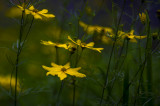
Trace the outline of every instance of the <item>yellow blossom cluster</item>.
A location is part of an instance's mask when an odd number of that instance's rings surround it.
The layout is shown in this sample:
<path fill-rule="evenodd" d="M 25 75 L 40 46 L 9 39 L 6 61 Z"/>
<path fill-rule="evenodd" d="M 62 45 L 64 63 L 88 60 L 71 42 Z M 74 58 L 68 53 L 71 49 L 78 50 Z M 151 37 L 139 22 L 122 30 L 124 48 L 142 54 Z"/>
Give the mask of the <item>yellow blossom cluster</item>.
<path fill-rule="evenodd" d="M 48 14 L 47 15 L 48 11 L 47 9 L 43 9 L 40 11 L 36 9 L 33 5 L 30 5 L 28 9 L 24 8 L 26 7 L 24 6 L 17 5 L 17 7 L 21 9 L 21 10 L 25 12 L 25 14 L 29 14 L 34 15 L 32 16 L 36 19 L 42 19 L 43 17 L 48 18 L 53 18 L 56 16 L 52 14 Z"/>

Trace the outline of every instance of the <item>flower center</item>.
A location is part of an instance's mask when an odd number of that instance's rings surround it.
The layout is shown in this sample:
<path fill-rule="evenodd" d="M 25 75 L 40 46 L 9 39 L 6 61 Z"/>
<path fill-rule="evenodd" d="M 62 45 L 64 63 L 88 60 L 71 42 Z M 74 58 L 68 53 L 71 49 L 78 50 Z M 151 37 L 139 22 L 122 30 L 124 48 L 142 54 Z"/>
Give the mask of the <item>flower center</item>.
<path fill-rule="evenodd" d="M 61 71 L 65 72 L 66 70 L 67 69 L 63 67 L 61 70 Z"/>
<path fill-rule="evenodd" d="M 36 9 L 34 9 L 33 12 L 37 13 L 39 11 Z"/>

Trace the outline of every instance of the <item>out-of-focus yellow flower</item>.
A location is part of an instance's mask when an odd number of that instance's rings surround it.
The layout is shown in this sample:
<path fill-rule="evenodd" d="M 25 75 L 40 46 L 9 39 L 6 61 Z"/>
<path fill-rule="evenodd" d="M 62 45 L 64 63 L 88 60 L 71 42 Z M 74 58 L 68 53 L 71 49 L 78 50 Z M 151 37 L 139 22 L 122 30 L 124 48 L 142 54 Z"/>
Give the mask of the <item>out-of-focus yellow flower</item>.
<path fill-rule="evenodd" d="M 35 6 L 31 5 L 29 5 L 31 6 L 27 9 L 26 10 L 24 6 L 17 5 L 17 7 L 21 9 L 22 11 L 25 10 L 25 14 L 32 14 L 35 19 L 42 19 L 44 17 L 49 18 L 53 18 L 56 16 L 52 14 L 48 14 L 47 15 L 48 11 L 47 9 L 44 9 L 40 11 L 33 7 Z"/>
<path fill-rule="evenodd" d="M 86 48 L 97 51 L 101 53 L 101 50 L 105 49 L 103 48 L 94 48 L 93 45 L 94 47 L 94 42 L 91 42 L 87 44 L 86 43 L 82 43 L 80 39 L 79 39 L 76 41 L 75 41 L 69 36 L 68 35 L 68 39 L 75 44 L 83 48 Z"/>
<path fill-rule="evenodd" d="M 61 48 L 69 49 L 68 48 L 67 44 L 53 43 L 55 42 L 49 41 L 41 41 L 41 44 L 53 46 Z"/>
<path fill-rule="evenodd" d="M 102 43 L 105 44 L 113 44 L 113 41 L 110 37 L 103 35 L 102 34 L 101 39 Z"/>
<path fill-rule="evenodd" d="M 14 7 L 10 8 L 10 9 L 6 11 L 6 16 L 9 17 L 13 18 L 18 17 L 22 15 L 22 11 L 18 8 L 17 7 Z"/>
<path fill-rule="evenodd" d="M 41 44 L 52 46 L 66 49 L 72 52 L 74 52 L 77 48 L 78 47 L 74 44 L 69 42 L 69 43 L 62 44 L 58 43 L 55 43 L 51 41 L 45 41 L 41 40 Z"/>
<path fill-rule="evenodd" d="M 134 35 L 134 30 L 132 30 L 128 33 L 126 33 L 121 37 L 123 38 L 127 38 L 127 40 L 129 40 L 131 42 L 137 43 L 137 40 L 135 39 L 143 39 L 147 37 L 145 36 L 140 36 Z"/>
<path fill-rule="evenodd" d="M 142 23 L 144 24 L 146 20 L 146 14 L 144 13 L 139 13 L 139 16 Z"/>
<path fill-rule="evenodd" d="M 12 81 L 10 76 L 0 76 L 0 85 L 5 88 L 8 89 L 10 88 L 10 80 L 11 82 L 11 87 L 14 88 L 15 86 L 15 79 L 16 78 L 12 77 Z M 19 91 L 20 90 L 19 79 L 17 82 L 17 90 Z"/>
<path fill-rule="evenodd" d="M 80 25 L 84 30 L 85 31 L 89 34 L 94 34 L 95 32 L 99 34 L 99 33 L 103 32 L 104 33 L 108 33 L 106 32 L 111 33 L 113 32 L 112 28 L 99 26 L 95 25 L 95 26 L 85 24 L 84 22 L 80 21 L 79 23 Z"/>
<path fill-rule="evenodd" d="M 68 74 L 72 76 L 79 77 L 81 78 L 86 77 L 86 75 L 78 72 L 81 68 L 82 67 L 74 68 L 70 68 L 70 63 L 68 63 L 65 65 L 64 66 L 55 64 L 56 63 L 51 63 L 51 66 L 53 67 L 49 67 L 42 65 L 43 68 L 49 72 L 46 73 L 47 77 L 48 75 L 52 75 L 53 76 L 58 75 L 58 76 L 60 79 L 61 80 L 65 79 L 67 77 L 67 73 Z"/>

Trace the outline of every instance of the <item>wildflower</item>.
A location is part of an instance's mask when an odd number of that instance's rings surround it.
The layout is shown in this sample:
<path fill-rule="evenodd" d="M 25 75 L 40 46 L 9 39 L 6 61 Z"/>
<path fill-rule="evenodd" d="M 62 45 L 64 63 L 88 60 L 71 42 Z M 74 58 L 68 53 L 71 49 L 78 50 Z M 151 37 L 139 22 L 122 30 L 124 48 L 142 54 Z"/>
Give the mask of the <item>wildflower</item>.
<path fill-rule="evenodd" d="M 95 26 L 88 25 L 81 21 L 79 23 L 80 25 L 84 30 L 85 31 L 89 34 L 94 34 L 95 32 L 100 33 L 102 32 L 107 33 L 107 32 L 110 33 L 114 31 L 112 29 L 108 27 L 104 27 L 95 25 Z"/>
<path fill-rule="evenodd" d="M 82 67 L 74 68 L 70 68 L 70 63 L 68 63 L 65 65 L 64 66 L 55 64 L 56 63 L 51 63 L 51 66 L 53 67 L 49 67 L 42 65 L 43 68 L 49 72 L 46 73 L 47 77 L 48 75 L 52 75 L 53 76 L 58 75 L 58 76 L 60 79 L 61 80 L 65 79 L 67 77 L 67 73 L 68 74 L 72 76 L 79 77 L 81 78 L 86 77 L 86 75 L 78 72 L 81 68 Z"/>
<path fill-rule="evenodd" d="M 134 30 L 132 30 L 128 33 L 126 33 L 121 37 L 124 38 L 125 38 L 131 42 L 137 43 L 137 40 L 135 38 L 139 39 L 143 39 L 147 37 L 145 36 L 140 36 L 134 35 Z"/>
<path fill-rule="evenodd" d="M 65 44 L 55 43 L 51 41 L 41 41 L 41 44 L 48 45 L 52 46 L 66 49 L 73 53 L 77 48 L 75 44 L 71 43 L 70 42 Z"/>
<path fill-rule="evenodd" d="M 68 49 L 68 46 L 65 44 L 55 43 L 51 41 L 41 41 L 41 44 L 48 45 L 52 46 L 57 47 Z"/>
<path fill-rule="evenodd" d="M 110 37 L 103 35 L 101 38 L 102 43 L 105 44 L 113 44 L 113 41 Z"/>
<path fill-rule="evenodd" d="M 24 8 L 26 7 L 24 6 L 17 5 L 17 7 L 19 7 L 23 12 L 25 10 L 25 14 L 32 14 L 35 19 L 42 19 L 42 17 L 50 18 L 54 18 L 56 16 L 52 14 L 48 14 L 47 15 L 48 11 L 47 9 L 44 9 L 40 11 L 36 9 L 35 9 L 33 5 L 29 5 L 31 6 L 27 9 Z"/>
<path fill-rule="evenodd" d="M 9 86 L 14 87 L 15 86 L 15 82 L 16 78 L 14 77 L 13 76 L 11 81 L 10 76 L 0 76 L 0 86 L 5 88 L 8 89 L 11 87 Z M 18 82 L 20 82 L 18 78 L 17 85 L 17 90 L 20 91 L 20 83 Z M 11 86 L 10 84 L 11 82 Z"/>
<path fill-rule="evenodd" d="M 140 14 L 139 12 L 139 16 L 142 23 L 144 24 L 146 20 L 146 14 L 144 13 Z"/>
<path fill-rule="evenodd" d="M 71 40 L 73 39 L 69 36 L 68 35 L 68 39 L 75 44 L 83 48 L 86 48 L 97 51 L 101 53 L 101 50 L 105 49 L 103 48 L 96 48 L 92 47 L 94 46 L 94 42 L 91 42 L 87 44 L 86 43 L 82 43 L 80 39 L 76 40 L 78 41 Z"/>

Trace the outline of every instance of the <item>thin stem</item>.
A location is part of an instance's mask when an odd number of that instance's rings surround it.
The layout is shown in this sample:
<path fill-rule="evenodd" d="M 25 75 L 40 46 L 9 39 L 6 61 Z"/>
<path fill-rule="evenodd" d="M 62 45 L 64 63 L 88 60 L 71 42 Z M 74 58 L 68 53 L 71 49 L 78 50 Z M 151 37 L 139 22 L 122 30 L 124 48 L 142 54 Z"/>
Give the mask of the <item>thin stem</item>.
<path fill-rule="evenodd" d="M 19 62 L 19 58 L 21 51 L 20 53 L 21 49 L 21 44 L 23 33 L 23 27 L 24 15 L 24 11 L 22 11 L 21 24 L 20 29 L 20 33 L 19 38 L 18 47 L 16 59 L 16 63 L 15 72 L 16 70 L 15 75 L 15 98 L 14 105 L 17 106 L 17 84 L 18 70 Z"/>
<path fill-rule="evenodd" d="M 59 106 L 61 104 L 59 103 L 60 95 L 61 95 L 64 84 L 64 80 L 62 80 L 59 92 L 58 93 L 56 104 L 56 106 Z"/>
<path fill-rule="evenodd" d="M 26 41 L 28 37 L 30 31 L 32 27 L 34 19 L 34 17 L 33 17 L 30 25 L 26 35 L 23 41 L 23 43 L 21 47 L 20 52 L 22 51 L 22 47 L 23 48 Z"/>
<path fill-rule="evenodd" d="M 75 93 L 76 89 L 76 80 L 74 76 L 72 80 L 73 82 L 73 104 L 72 102 L 73 106 L 75 106 L 75 102 L 76 92 Z M 80 61 L 82 54 L 82 53 L 84 49 L 83 47 L 79 57 L 78 59 L 78 48 L 77 51 L 77 56 L 76 61 L 77 59 L 75 66 L 76 68 L 77 66 L 79 61 Z"/>
<path fill-rule="evenodd" d="M 140 75 L 140 78 L 138 88 L 137 93 L 135 99 L 134 106 L 136 106 L 137 98 L 138 95 L 139 97 L 139 92 L 142 81 L 143 77 L 143 72 L 145 71 L 142 71 Z"/>
<path fill-rule="evenodd" d="M 141 70 L 142 71 L 143 71 L 146 63 L 146 57 L 145 59 L 141 65 L 140 65 L 138 70 L 128 85 L 126 86 L 125 91 L 127 91 L 135 79 Z M 117 105 L 122 101 L 122 99 L 123 95 L 118 102 Z"/>
<path fill-rule="evenodd" d="M 76 92 L 75 94 L 76 88 L 75 82 L 76 82 L 75 78 L 73 78 L 73 79 L 73 101 L 72 106 L 75 106 L 75 100 Z"/>
<path fill-rule="evenodd" d="M 117 25 L 116 35 L 114 40 L 115 40 L 112 47 L 111 53 L 109 59 L 107 71 L 106 76 L 106 78 L 102 92 L 100 103 L 100 106 L 102 105 L 102 103 L 104 95 L 105 90 L 108 83 L 108 76 L 110 68 L 111 61 L 113 53 L 115 47 L 116 41 L 118 37 L 118 33 L 119 27 L 121 20 L 124 10 L 126 2 L 126 0 L 124 0 L 123 5 L 122 11 Z"/>

